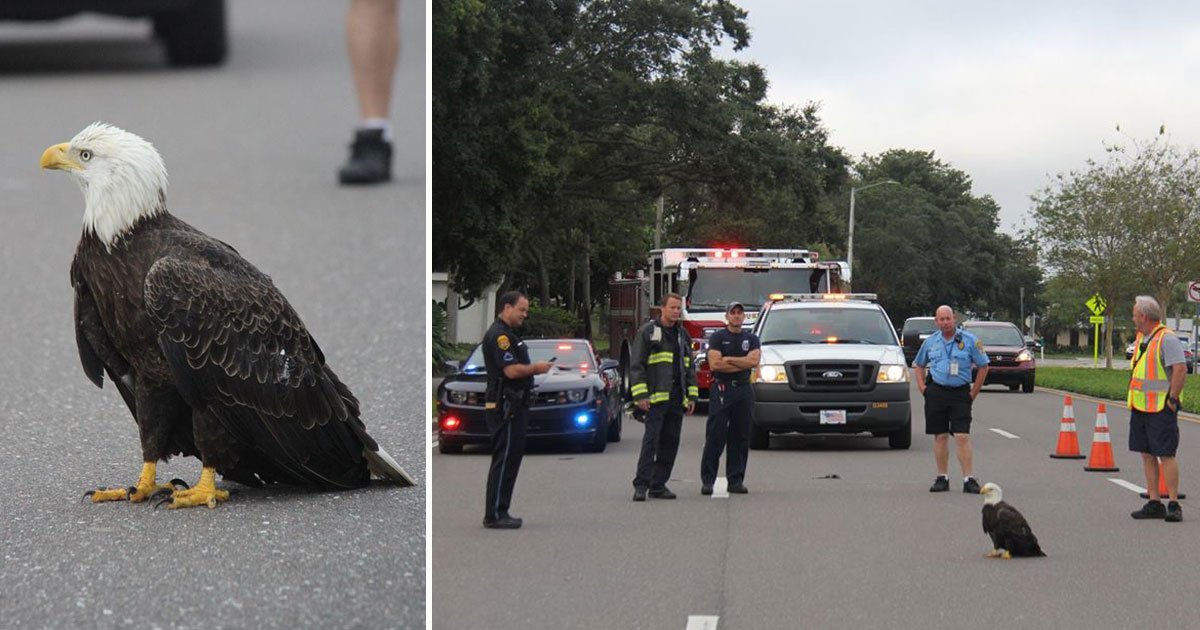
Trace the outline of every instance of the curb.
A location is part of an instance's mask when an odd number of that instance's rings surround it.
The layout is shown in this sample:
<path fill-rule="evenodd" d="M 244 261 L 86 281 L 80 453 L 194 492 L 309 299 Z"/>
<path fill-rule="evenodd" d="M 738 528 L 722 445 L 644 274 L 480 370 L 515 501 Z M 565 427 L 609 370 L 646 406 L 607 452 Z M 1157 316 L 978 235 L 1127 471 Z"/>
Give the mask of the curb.
<path fill-rule="evenodd" d="M 1076 399 L 1086 400 L 1097 403 L 1105 403 L 1106 405 L 1128 409 L 1127 403 L 1123 401 L 1104 399 L 1070 391 L 1038 386 L 1038 390 L 1063 395 L 1069 395 Z M 1196 424 L 1200 424 L 1200 415 L 1189 412 L 1182 412 L 1178 414 L 1179 420 L 1184 420 Z"/>

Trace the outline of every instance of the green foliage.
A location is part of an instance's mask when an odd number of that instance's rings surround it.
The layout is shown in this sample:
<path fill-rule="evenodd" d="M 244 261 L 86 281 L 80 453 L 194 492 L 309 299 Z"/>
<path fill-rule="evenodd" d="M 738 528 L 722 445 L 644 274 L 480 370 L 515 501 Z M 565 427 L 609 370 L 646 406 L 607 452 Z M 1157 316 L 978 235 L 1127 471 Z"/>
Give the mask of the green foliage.
<path fill-rule="evenodd" d="M 430 320 L 431 324 L 432 356 L 432 362 L 435 369 L 440 369 L 444 362 L 451 359 L 453 354 L 453 345 L 446 340 L 447 320 L 447 315 L 443 306 L 434 300 L 431 304 L 431 315 Z"/>
<path fill-rule="evenodd" d="M 552 306 L 538 306 L 530 305 L 529 314 L 522 327 L 521 332 L 523 338 L 541 338 L 574 337 L 580 327 L 580 321 L 578 317 L 565 309 Z"/>
<path fill-rule="evenodd" d="M 1130 375 L 1129 370 L 1124 370 L 1038 366 L 1036 377 L 1036 384 L 1041 387 L 1055 389 L 1092 396 L 1103 399 L 1125 401 L 1127 393 Z M 1182 399 L 1185 410 L 1200 410 L 1200 375 L 1188 375 L 1185 382 Z"/>

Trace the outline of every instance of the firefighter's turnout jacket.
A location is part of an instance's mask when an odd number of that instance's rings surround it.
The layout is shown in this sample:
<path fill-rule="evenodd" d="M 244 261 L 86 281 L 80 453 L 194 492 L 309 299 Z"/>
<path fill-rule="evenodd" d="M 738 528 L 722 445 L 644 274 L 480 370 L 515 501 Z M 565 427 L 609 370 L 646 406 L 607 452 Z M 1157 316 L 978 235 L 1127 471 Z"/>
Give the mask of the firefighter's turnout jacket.
<path fill-rule="evenodd" d="M 691 350 L 691 340 L 681 322 L 676 322 L 678 344 L 673 348 L 659 320 L 652 320 L 641 327 L 633 340 L 630 361 L 630 392 L 635 402 L 648 397 L 652 405 L 667 403 L 671 394 L 677 355 L 682 356 L 684 382 L 679 385 L 684 395 L 683 406 L 687 407 L 691 401 L 698 398 L 698 388 Z"/>

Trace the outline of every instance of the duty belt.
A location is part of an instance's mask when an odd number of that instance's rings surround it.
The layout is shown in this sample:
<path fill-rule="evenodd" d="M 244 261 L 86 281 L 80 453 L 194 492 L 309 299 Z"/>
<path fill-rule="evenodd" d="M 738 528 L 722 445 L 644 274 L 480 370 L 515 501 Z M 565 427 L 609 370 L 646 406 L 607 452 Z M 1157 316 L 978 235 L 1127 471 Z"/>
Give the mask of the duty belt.
<path fill-rule="evenodd" d="M 732 380 L 728 381 L 716 380 L 717 384 L 722 386 L 731 388 L 744 386 L 748 385 L 752 382 L 747 379 L 739 379 L 737 380 Z"/>

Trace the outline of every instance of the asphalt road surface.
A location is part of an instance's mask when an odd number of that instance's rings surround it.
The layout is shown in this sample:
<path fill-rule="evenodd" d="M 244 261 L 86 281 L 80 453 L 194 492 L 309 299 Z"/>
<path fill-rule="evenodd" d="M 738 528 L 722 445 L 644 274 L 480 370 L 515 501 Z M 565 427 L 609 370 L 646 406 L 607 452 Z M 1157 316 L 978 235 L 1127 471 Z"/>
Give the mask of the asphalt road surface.
<path fill-rule="evenodd" d="M 890 452 L 883 438 L 774 436 L 771 451 L 751 451 L 746 482 L 752 493 L 719 498 L 699 495 L 699 461 L 705 423 L 701 416 L 688 417 L 671 486 L 680 499 L 630 502 L 641 424 L 629 421 L 623 440 L 599 455 L 543 449 L 525 459 L 511 511 L 526 520 L 519 531 L 484 530 L 480 524 L 488 454 L 433 455 L 431 470 L 437 489 L 432 511 L 433 558 L 431 619 L 435 628 L 713 628 L 935 628 L 1002 627 L 1036 628 L 1195 627 L 1198 619 L 1188 606 L 1200 577 L 1200 512 L 1184 500 L 1184 522 L 1134 521 L 1128 514 L 1144 503 L 1132 490 L 1109 479 L 1145 486 L 1140 457 L 1127 451 L 1128 411 L 1108 406 L 1118 473 L 1084 472 L 1084 460 L 1052 460 L 1063 408 L 1062 395 L 1045 392 L 1022 394 L 991 386 L 976 401 L 973 434 L 978 478 L 1001 485 L 1006 500 L 1024 513 L 1049 557 L 1003 561 L 983 557 L 992 548 L 981 528 L 981 497 L 963 494 L 956 460 L 951 455 L 952 492 L 929 494 L 934 472 L 930 439 L 923 435 L 923 406 L 916 401 L 913 449 Z M 1200 476 L 1195 465 L 1200 426 L 1182 421 L 1181 490 L 1200 493 Z M 1084 455 L 1090 451 L 1097 404 L 1076 397 L 1074 408 Z"/>
<path fill-rule="evenodd" d="M 1 626 L 20 628 L 160 628 L 425 627 L 426 459 L 425 318 L 425 296 L 424 215 L 424 3 L 402 1 L 401 65 L 395 90 L 396 182 L 367 190 L 338 188 L 335 171 L 345 158 L 356 111 L 343 37 L 345 2 L 230 2 L 231 54 L 225 67 L 182 70 L 169 69 L 145 22 L 91 18 L 49 25 L 0 23 L 0 309 L 0 458 Z M 112 385 L 98 391 L 82 373 L 74 341 L 69 265 L 79 233 L 84 201 L 76 185 L 60 172 L 38 173 L 40 153 L 100 119 L 142 135 L 159 147 L 171 176 L 167 204 L 173 213 L 232 245 L 273 279 L 304 319 L 336 371 L 361 400 L 368 431 L 419 481 L 416 488 L 373 487 L 355 492 L 325 493 L 284 488 L 246 489 L 218 509 L 154 510 L 147 504 L 80 503 L 82 492 L 100 485 L 130 486 L 141 468 L 136 427 Z M 160 479 L 197 480 L 199 461 L 175 459 L 160 468 Z"/>

